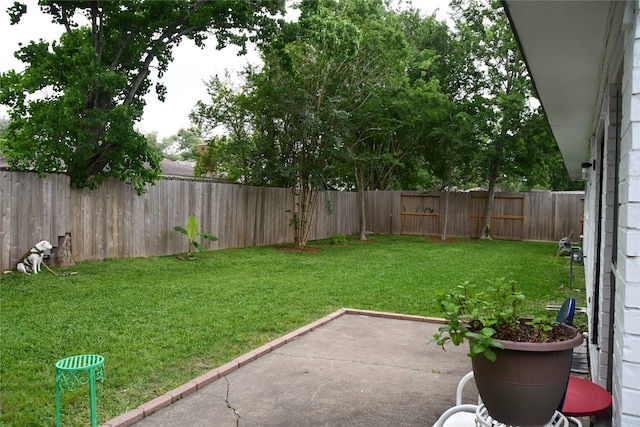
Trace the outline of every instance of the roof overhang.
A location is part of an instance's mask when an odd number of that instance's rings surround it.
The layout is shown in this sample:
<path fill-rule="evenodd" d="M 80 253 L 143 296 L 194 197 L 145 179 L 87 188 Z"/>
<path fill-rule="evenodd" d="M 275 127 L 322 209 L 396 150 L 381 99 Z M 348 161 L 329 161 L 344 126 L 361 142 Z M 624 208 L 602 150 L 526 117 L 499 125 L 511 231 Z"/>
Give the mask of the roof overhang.
<path fill-rule="evenodd" d="M 503 6 L 522 50 L 531 76 L 572 181 L 580 179 L 582 163 L 590 160 L 590 141 L 594 132 L 604 83 L 605 63 L 612 11 L 616 2 L 602 1 L 558 1 L 502 0 Z"/>

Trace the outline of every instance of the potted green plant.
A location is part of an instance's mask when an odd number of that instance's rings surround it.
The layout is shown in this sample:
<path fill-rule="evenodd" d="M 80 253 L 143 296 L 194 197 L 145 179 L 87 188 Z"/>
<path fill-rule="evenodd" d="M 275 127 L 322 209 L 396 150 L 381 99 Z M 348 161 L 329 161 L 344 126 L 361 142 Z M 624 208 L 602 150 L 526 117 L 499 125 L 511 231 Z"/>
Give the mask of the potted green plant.
<path fill-rule="evenodd" d="M 438 301 L 444 310 L 447 323 L 439 329 L 431 341 L 443 347 L 449 342 L 458 345 L 468 341 L 474 377 L 481 398 L 489 414 L 496 420 L 508 425 L 539 426 L 548 422 L 561 402 L 565 392 L 570 372 L 573 348 L 581 344 L 584 337 L 573 327 L 542 318 L 522 318 L 517 310 L 526 297 L 516 290 L 514 283 L 500 279 L 482 289 L 468 282 L 439 294 Z"/>

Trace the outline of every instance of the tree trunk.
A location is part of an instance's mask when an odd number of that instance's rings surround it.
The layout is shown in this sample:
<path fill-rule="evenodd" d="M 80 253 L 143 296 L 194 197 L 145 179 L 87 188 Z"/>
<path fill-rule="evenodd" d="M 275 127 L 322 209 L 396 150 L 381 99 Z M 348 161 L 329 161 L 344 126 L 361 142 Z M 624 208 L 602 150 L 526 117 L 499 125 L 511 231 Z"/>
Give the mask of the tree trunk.
<path fill-rule="evenodd" d="M 441 240 L 446 240 L 447 234 L 448 220 L 449 198 L 449 190 L 447 187 L 445 190 L 444 208 L 443 211 L 443 215 L 444 217 L 442 230 L 441 235 Z"/>
<path fill-rule="evenodd" d="M 311 184 L 307 184 L 304 200 L 304 204 L 302 230 L 302 237 L 301 246 L 305 247 L 308 240 L 318 199 L 319 189 Z"/>
<path fill-rule="evenodd" d="M 489 190 L 487 196 L 486 206 L 484 220 L 481 232 L 480 239 L 483 240 L 491 240 L 491 232 L 490 228 L 493 205 L 495 194 L 495 190 L 497 181 L 499 174 L 499 162 L 495 161 L 492 166 L 492 167 L 489 185 Z"/>
<path fill-rule="evenodd" d="M 291 225 L 294 225 L 294 243 L 295 247 L 301 249 L 305 247 L 308 239 L 318 196 L 318 188 L 307 182 L 303 182 L 292 189 L 293 200 Z"/>
<path fill-rule="evenodd" d="M 356 164 L 355 171 L 356 180 L 356 184 L 358 189 L 359 199 L 359 240 L 363 241 L 367 241 L 366 232 L 366 220 L 365 197 L 364 180 L 362 168 Z"/>
<path fill-rule="evenodd" d="M 367 241 L 366 232 L 366 218 L 365 193 L 363 189 L 359 189 L 359 208 L 360 214 L 359 221 L 360 233 L 359 240 L 363 241 Z"/>
<path fill-rule="evenodd" d="M 366 234 L 366 219 L 365 198 L 364 187 L 365 189 L 364 180 L 364 174 L 362 166 L 361 166 L 356 159 L 355 164 L 355 172 L 356 184 L 358 191 L 358 198 L 359 206 L 358 204 L 359 214 L 359 240 L 363 241 L 367 241 Z"/>
<path fill-rule="evenodd" d="M 299 199 L 300 195 L 299 188 L 295 185 L 291 187 L 292 198 L 292 202 L 291 213 L 292 217 L 290 221 L 290 226 L 294 226 L 294 246 L 297 248 L 304 246 L 301 244 L 300 225 L 300 218 Z"/>
<path fill-rule="evenodd" d="M 443 226 L 441 234 L 441 240 L 446 240 L 447 234 L 448 221 L 448 217 L 450 190 L 453 179 L 454 167 L 454 161 L 453 142 L 452 140 L 449 149 L 448 177 L 447 185 L 444 190 L 445 190 L 444 210 L 443 215 L 444 215 Z"/>
<path fill-rule="evenodd" d="M 60 236 L 58 239 L 58 246 L 52 250 L 52 264 L 61 267 L 68 267 L 76 265 L 72 254 L 72 244 L 71 237 L 70 233 L 66 233 L 65 236 Z"/>

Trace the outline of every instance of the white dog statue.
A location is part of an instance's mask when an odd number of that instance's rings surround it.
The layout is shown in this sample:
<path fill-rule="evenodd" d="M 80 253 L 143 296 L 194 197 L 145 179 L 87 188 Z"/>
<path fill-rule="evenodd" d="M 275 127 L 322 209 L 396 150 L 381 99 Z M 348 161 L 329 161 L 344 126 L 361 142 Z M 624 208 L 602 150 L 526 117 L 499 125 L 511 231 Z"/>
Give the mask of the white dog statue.
<path fill-rule="evenodd" d="M 43 240 L 34 245 L 26 254 L 22 256 L 16 267 L 17 271 L 28 274 L 32 271 L 36 275 L 40 271 L 44 252 L 53 248 L 50 242 Z"/>

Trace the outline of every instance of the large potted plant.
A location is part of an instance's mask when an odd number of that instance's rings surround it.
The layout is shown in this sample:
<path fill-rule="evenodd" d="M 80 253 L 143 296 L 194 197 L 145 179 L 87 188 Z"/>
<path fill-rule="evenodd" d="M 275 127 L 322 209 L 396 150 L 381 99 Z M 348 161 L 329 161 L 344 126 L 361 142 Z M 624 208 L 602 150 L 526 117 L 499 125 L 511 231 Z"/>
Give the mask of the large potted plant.
<path fill-rule="evenodd" d="M 480 290 L 468 281 L 437 296 L 444 311 L 447 324 L 441 327 L 432 340 L 442 346 L 449 342 L 458 345 L 468 341 L 475 381 L 481 398 L 490 416 L 494 419 L 508 425 L 539 426 L 548 422 L 563 399 L 570 373 L 573 348 L 581 344 L 583 336 L 573 327 L 542 318 L 522 318 L 517 309 L 525 298 L 523 294 L 516 291 L 513 283 L 501 279 Z"/>

